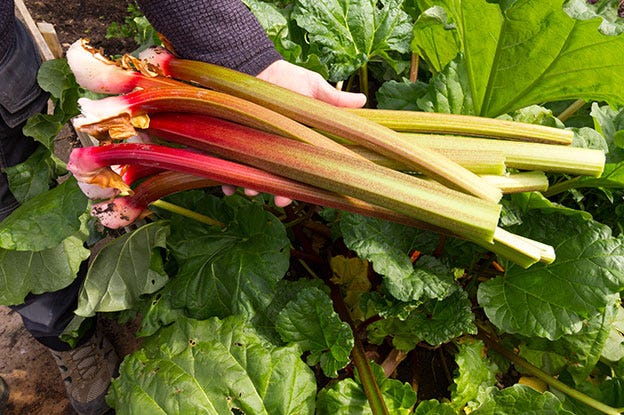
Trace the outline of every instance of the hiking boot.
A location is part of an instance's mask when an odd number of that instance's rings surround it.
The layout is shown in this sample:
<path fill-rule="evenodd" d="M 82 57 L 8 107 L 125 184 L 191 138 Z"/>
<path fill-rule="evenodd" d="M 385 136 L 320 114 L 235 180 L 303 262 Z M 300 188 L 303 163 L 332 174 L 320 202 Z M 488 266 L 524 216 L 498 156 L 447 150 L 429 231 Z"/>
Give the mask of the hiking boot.
<path fill-rule="evenodd" d="M 97 330 L 91 339 L 84 344 L 74 349 L 65 352 L 51 351 L 63 378 L 68 398 L 75 411 L 80 415 L 101 415 L 107 413 L 110 409 L 106 403 L 105 399 L 112 377 L 116 376 L 119 363 L 119 359 L 110 342 Z"/>
<path fill-rule="evenodd" d="M 4 410 L 6 409 L 6 405 L 8 401 L 9 395 L 9 388 L 8 386 L 2 377 L 0 377 L 0 415 L 4 414 Z"/>

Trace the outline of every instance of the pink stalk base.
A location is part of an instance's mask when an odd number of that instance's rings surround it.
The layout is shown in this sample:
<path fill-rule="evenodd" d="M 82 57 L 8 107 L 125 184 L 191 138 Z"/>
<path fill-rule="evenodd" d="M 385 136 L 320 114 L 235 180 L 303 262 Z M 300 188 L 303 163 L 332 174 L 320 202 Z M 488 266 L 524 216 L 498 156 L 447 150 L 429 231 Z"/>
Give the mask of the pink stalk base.
<path fill-rule="evenodd" d="M 100 223 L 104 226 L 111 229 L 116 229 L 127 226 L 144 215 L 149 204 L 161 198 L 171 194 L 188 190 L 219 185 L 215 181 L 207 179 L 203 177 L 195 176 L 173 171 L 166 171 L 148 178 L 139 185 L 135 190 L 133 196 L 118 197 L 113 200 L 94 204 L 91 209 L 91 215 L 99 219 Z"/>
<path fill-rule="evenodd" d="M 85 39 L 79 39 L 68 48 L 66 55 L 68 63 L 80 86 L 94 92 L 108 94 L 120 94 L 129 92 L 137 88 L 146 88 L 179 85 L 185 84 L 163 76 L 149 76 L 133 70 L 123 68 L 115 62 L 108 59 L 97 50 L 89 45 Z"/>

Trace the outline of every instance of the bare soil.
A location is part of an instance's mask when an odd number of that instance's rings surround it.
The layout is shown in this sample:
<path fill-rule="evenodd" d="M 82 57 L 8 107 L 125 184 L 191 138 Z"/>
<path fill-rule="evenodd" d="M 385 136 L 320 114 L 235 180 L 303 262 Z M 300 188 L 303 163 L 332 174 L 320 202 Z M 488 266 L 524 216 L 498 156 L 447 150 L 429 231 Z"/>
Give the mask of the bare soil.
<path fill-rule="evenodd" d="M 8 415 L 71 415 L 75 413 L 66 399 L 64 386 L 55 364 L 48 350 L 32 338 L 23 327 L 20 316 L 7 307 L 0 306 L 0 374 L 10 386 L 10 396 L 8 405 L 4 413 Z M 106 39 L 106 30 L 112 22 L 122 23 L 127 15 L 127 7 L 131 0 L 23 0 L 35 22 L 44 21 L 53 24 L 64 50 L 77 39 L 87 36 L 94 46 L 101 47 L 109 54 L 115 54 L 132 51 L 136 46 L 131 40 Z M 101 320 L 100 324 L 117 349 L 118 354 L 123 356 L 135 350 L 138 344 L 133 334 L 135 326 L 129 325 L 122 326 L 107 320 Z M 60 143 L 71 146 L 75 137 L 71 128 L 65 127 L 57 139 Z"/>

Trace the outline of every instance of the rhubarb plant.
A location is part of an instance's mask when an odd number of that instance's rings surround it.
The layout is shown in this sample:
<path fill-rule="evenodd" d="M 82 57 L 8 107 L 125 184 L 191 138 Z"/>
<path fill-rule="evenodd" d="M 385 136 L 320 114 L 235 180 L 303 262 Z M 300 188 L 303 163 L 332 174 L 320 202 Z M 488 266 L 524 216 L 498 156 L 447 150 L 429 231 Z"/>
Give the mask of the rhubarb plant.
<path fill-rule="evenodd" d="M 81 318 L 103 313 L 123 320 L 139 316 L 143 347 L 126 357 L 107 397 L 117 413 L 335 413 L 408 414 L 507 413 L 620 414 L 624 345 L 621 293 L 624 288 L 622 142 L 621 39 L 616 2 L 538 1 L 489 2 L 485 1 L 296 2 L 249 2 L 286 58 L 301 63 L 334 42 L 332 34 L 360 33 L 356 41 L 378 39 L 381 49 L 366 45 L 372 63 L 380 57 L 391 59 L 368 67 L 370 102 L 394 111 L 333 109 L 203 63 L 171 59 L 166 53 L 152 54 L 151 64 L 128 57 L 114 63 L 102 54 L 96 71 L 75 71 L 80 88 L 63 60 L 44 65 L 39 78 L 58 103 L 53 129 L 34 117 L 27 130 L 45 145 L 29 161 L 6 172 L 23 205 L 0 225 L 1 303 L 18 305 L 27 294 L 55 290 L 72 281 L 94 242 L 106 235 L 104 247 L 93 254 L 75 314 Z M 78 101 L 84 112 L 74 125 L 103 141 L 100 145 L 74 150 L 69 161 L 53 158 L 55 130 L 78 113 Z M 431 210 L 449 216 L 442 222 L 420 214 L 422 200 L 406 208 L 416 184 L 429 191 L 457 195 L 460 204 Z M 454 224 L 476 206 L 485 207 L 492 217 L 476 234 Z M 344 49 L 325 54 L 326 74 L 342 72 L 357 47 L 346 43 Z M 100 200 L 88 200 L 76 182 L 93 181 L 119 188 Z M 459 181 L 436 172 L 442 165 L 460 172 L 489 190 L 477 197 Z M 403 78 L 410 54 L 419 55 L 418 80 Z M 530 185 L 508 195 L 503 183 L 529 176 Z M 152 135 L 152 143 L 122 143 L 126 135 Z M 120 108 L 119 102 L 141 96 L 150 105 Z M 314 31 L 337 24 L 328 16 L 346 17 L 326 38 Z M 422 163 L 433 152 L 443 154 L 441 166 Z M 218 97 L 221 103 L 243 102 L 236 109 L 202 101 Z M 284 207 L 268 194 L 289 196 L 294 202 Z M 241 190 L 224 197 L 221 184 L 235 185 Z M 401 149 L 418 141 L 418 151 L 408 154 Z M 182 100 L 165 95 L 167 90 L 189 95 Z M 197 82 L 217 91 L 195 93 Z M 93 50 L 72 48 L 90 60 Z M 394 193 L 404 186 L 400 210 Z M 300 133 L 318 139 L 304 144 Z M 103 98 L 84 89 L 118 96 Z M 487 157 L 498 162 L 478 166 Z M 390 22 L 404 22 L 393 31 Z"/>

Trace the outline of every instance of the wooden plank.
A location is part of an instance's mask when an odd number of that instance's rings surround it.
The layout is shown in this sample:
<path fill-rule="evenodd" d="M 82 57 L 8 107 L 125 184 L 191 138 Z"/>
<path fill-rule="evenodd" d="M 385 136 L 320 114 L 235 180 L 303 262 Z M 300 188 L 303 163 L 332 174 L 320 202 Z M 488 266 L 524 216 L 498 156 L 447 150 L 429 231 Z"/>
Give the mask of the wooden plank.
<path fill-rule="evenodd" d="M 41 58 L 45 61 L 55 59 L 54 55 L 34 21 L 23 1 L 24 0 L 15 0 L 15 9 L 17 17 L 24 23 L 35 42 L 39 51 Z"/>
<path fill-rule="evenodd" d="M 63 55 L 63 49 L 59 40 L 56 32 L 54 26 L 50 23 L 43 21 L 41 22 L 37 22 L 37 26 L 45 41 L 52 53 L 55 58 L 61 58 Z"/>

